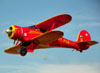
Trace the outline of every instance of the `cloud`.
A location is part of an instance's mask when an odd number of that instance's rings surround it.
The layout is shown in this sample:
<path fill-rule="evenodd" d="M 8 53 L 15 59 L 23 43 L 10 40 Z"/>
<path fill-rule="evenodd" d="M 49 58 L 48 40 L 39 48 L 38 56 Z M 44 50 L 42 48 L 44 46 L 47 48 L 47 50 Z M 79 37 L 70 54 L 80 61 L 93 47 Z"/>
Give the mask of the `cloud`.
<path fill-rule="evenodd" d="M 100 22 L 89 22 L 91 23 L 86 23 L 79 25 L 82 27 L 88 27 L 86 26 L 92 27 L 97 26 L 95 27 L 100 27 Z"/>
<path fill-rule="evenodd" d="M 98 16 L 94 16 L 82 15 L 77 15 L 76 18 L 84 20 L 100 20 L 100 17 Z"/>
<path fill-rule="evenodd" d="M 37 63 L 33 64 L 34 63 L 27 65 L 18 65 L 10 66 L 12 65 L 4 66 L 0 66 L 0 70 L 6 70 L 10 71 L 5 73 L 100 73 L 100 63 L 94 64 L 83 64 L 85 65 L 81 64 L 76 65 L 78 64 L 69 65 L 71 64 L 64 64 L 66 65 L 60 64 L 35 64 Z"/>
<path fill-rule="evenodd" d="M 48 65 L 43 68 L 38 69 L 40 70 L 40 73 L 99 73 L 100 71 L 98 68 L 97 70 L 95 66 L 87 65 Z"/>
<path fill-rule="evenodd" d="M 82 15 L 78 14 L 80 15 L 75 16 L 75 18 L 84 23 L 78 25 L 83 26 L 89 26 L 89 27 L 93 26 L 97 26 L 98 27 L 99 26 L 100 28 L 100 16 L 94 16 L 90 15 L 92 16 L 86 15 Z"/>

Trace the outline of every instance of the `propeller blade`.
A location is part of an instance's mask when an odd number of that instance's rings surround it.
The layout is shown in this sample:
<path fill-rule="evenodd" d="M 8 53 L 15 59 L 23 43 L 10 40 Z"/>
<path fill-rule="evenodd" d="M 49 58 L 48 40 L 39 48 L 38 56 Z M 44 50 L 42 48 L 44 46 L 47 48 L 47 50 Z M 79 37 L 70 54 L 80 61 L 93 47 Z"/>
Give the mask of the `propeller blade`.
<path fill-rule="evenodd" d="M 2 34 L 6 34 L 6 30 L 4 29 L 2 32 Z"/>

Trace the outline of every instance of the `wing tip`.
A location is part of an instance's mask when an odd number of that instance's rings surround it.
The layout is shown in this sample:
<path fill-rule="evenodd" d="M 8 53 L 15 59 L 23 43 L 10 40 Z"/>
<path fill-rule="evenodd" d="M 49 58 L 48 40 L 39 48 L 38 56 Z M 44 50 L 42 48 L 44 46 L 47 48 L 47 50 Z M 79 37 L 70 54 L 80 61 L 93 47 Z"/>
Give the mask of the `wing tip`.
<path fill-rule="evenodd" d="M 6 53 L 11 54 L 19 54 L 19 52 L 15 51 L 10 51 L 7 49 L 3 51 Z"/>
<path fill-rule="evenodd" d="M 65 16 L 66 17 L 68 22 L 70 22 L 72 20 L 72 16 L 69 14 L 61 14 L 57 16 Z"/>

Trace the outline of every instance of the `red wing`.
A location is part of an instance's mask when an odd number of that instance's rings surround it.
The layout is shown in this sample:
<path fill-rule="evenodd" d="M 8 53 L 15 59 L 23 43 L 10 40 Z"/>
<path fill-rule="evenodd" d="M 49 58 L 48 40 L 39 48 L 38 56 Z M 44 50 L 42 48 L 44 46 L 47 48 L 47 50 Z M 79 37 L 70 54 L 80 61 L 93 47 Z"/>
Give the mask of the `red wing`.
<path fill-rule="evenodd" d="M 19 54 L 18 50 L 21 48 L 22 43 L 20 43 L 20 44 L 12 47 L 5 50 L 6 53 L 15 54 Z"/>
<path fill-rule="evenodd" d="M 63 32 L 59 31 L 50 31 L 46 32 L 32 39 L 33 42 L 34 40 L 39 44 L 47 44 L 57 40 L 63 36 Z"/>
<path fill-rule="evenodd" d="M 72 17 L 70 15 L 66 14 L 60 14 L 62 15 L 58 15 L 48 19 L 36 25 L 37 26 L 41 29 L 49 31 L 56 28 L 61 26 L 71 21 Z"/>

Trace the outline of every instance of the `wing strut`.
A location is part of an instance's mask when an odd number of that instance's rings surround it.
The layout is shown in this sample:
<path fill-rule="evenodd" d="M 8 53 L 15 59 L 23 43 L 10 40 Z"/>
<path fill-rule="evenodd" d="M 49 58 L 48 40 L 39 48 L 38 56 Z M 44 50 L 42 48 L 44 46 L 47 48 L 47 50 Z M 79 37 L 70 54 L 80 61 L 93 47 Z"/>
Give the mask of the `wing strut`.
<path fill-rule="evenodd" d="M 18 40 L 15 45 L 18 45 L 19 41 L 20 40 Z"/>
<path fill-rule="evenodd" d="M 14 40 L 13 44 L 18 45 L 19 41 L 18 39 L 16 43 L 16 40 Z"/>
<path fill-rule="evenodd" d="M 50 29 L 50 31 L 53 29 L 56 23 L 53 23 L 53 24 Z"/>

